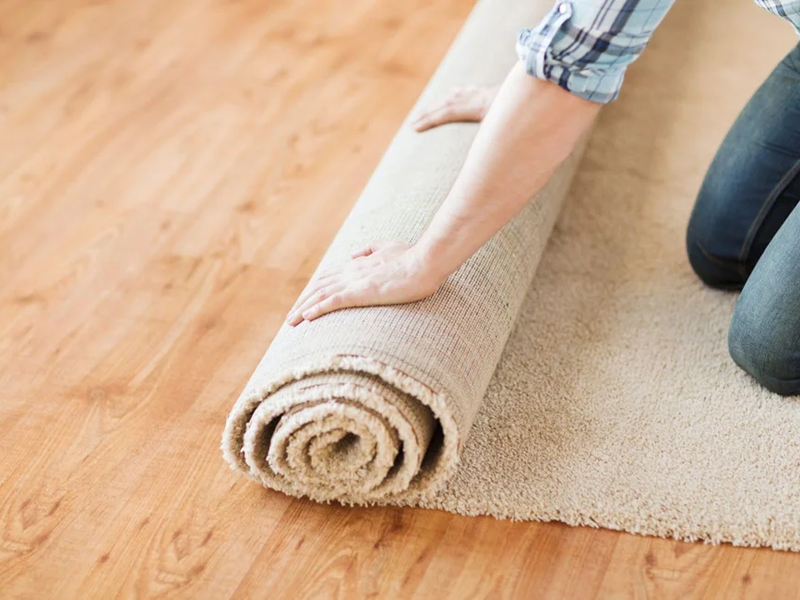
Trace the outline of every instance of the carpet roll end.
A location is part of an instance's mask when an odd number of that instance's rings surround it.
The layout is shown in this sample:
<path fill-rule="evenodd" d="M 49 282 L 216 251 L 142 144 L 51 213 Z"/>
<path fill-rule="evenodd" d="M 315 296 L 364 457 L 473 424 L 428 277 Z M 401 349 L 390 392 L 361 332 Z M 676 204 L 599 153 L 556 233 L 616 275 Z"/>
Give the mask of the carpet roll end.
<path fill-rule="evenodd" d="M 458 437 L 455 425 L 444 408 L 444 401 L 410 376 L 366 357 L 338 355 L 316 368 L 298 369 L 267 386 L 260 393 L 244 393 L 228 420 L 222 446 L 226 458 L 235 470 L 244 472 L 267 487 L 318 501 L 336 501 L 347 504 L 378 504 L 384 501 L 412 500 L 434 493 L 454 470 L 458 457 Z"/>

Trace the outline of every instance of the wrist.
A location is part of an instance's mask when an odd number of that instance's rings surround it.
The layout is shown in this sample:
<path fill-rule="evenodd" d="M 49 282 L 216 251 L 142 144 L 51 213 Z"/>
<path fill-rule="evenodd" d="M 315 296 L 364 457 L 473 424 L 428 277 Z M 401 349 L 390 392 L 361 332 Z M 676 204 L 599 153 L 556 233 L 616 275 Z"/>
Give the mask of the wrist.
<path fill-rule="evenodd" d="M 455 269 L 451 268 L 447 263 L 445 254 L 433 244 L 429 243 L 426 240 L 422 239 L 413 246 L 413 250 L 417 267 L 423 278 L 429 281 L 437 287 L 443 283 Z"/>

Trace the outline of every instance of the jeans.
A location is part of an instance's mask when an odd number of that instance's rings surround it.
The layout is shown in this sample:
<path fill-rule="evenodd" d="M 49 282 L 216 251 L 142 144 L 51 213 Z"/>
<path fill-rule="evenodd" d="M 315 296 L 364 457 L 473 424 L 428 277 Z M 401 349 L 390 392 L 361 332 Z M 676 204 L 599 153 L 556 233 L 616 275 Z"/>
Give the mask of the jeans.
<path fill-rule="evenodd" d="M 687 250 L 692 268 L 705 283 L 715 288 L 741 291 L 732 319 L 728 336 L 729 351 L 734 361 L 767 389 L 783 395 L 800 395 L 800 206 L 800 48 L 798 44 L 777 66 L 749 101 L 731 128 L 713 160 L 700 190 L 688 225 Z"/>

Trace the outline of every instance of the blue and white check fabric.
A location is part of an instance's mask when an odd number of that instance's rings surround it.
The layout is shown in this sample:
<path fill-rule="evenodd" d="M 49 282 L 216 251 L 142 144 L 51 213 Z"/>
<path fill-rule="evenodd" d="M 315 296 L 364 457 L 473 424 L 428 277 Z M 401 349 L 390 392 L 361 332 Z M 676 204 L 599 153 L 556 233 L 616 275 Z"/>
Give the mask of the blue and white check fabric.
<path fill-rule="evenodd" d="M 676 0 L 559 0 L 536 28 L 522 29 L 517 34 L 517 51 L 529 74 L 535 77 L 552 81 L 575 95 L 600 103 L 609 103 L 618 97 L 627 66 L 637 59 L 648 43 L 653 33 Z M 789 21 L 800 34 L 800 1 L 755 0 L 756 4 Z"/>

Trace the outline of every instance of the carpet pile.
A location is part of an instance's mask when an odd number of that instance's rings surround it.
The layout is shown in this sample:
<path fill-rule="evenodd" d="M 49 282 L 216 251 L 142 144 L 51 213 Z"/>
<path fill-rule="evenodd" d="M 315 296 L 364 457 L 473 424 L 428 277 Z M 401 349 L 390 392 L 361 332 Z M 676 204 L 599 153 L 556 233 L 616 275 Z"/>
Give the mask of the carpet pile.
<path fill-rule="evenodd" d="M 424 506 L 470 515 L 489 514 L 499 518 L 553 520 L 675 538 L 800 550 L 800 402 L 764 391 L 732 363 L 726 351 L 726 332 L 736 295 L 704 288 L 691 272 L 683 250 L 684 228 L 703 174 L 728 126 L 763 78 L 796 40 L 786 24 L 746 2 L 723 6 L 710 0 L 677 3 L 640 60 L 629 69 L 621 98 L 604 109 L 592 134 L 525 209 L 428 299 L 409 305 L 344 310 L 278 333 L 230 414 L 223 437 L 222 450 L 232 467 L 267 487 L 320 501 Z M 447 194 L 478 127 L 473 124 L 450 125 L 417 135 L 404 123 L 321 263 L 320 270 L 341 261 L 369 241 L 385 238 L 414 242 Z M 481 0 L 418 102 L 429 103 L 453 86 L 500 82 L 516 59 L 513 41 L 516 28 L 535 24 L 550 6 L 546 1 Z"/>

